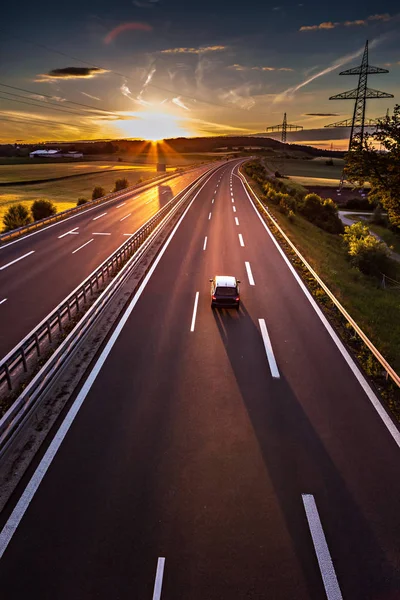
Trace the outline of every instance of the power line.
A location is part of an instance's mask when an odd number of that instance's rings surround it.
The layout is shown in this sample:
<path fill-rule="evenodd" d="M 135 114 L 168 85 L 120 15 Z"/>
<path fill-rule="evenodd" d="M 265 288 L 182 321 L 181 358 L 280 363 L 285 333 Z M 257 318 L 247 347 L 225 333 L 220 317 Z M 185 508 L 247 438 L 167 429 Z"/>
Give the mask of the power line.
<path fill-rule="evenodd" d="M 22 100 L 18 100 L 14 99 L 11 101 L 15 102 L 28 105 L 37 107 L 38 108 L 47 108 L 50 110 L 72 114 L 77 116 L 81 116 L 80 113 L 67 109 L 57 108 L 53 106 L 49 106 L 46 102 L 46 104 L 37 104 L 31 101 L 30 102 L 26 102 Z M 0 99 L 8 100 L 10 101 L 11 99 L 0 95 Z M 27 98 L 24 96 L 19 96 L 25 98 Z M 4 92 L 2 93 L 6 93 L 8 92 Z M 14 95 L 16 94 L 11 94 Z"/>
<path fill-rule="evenodd" d="M 80 58 L 75 57 L 66 53 L 40 43 L 12 34 L 5 30 L 0 29 L 4 34 L 8 36 L 44 49 L 50 52 L 52 52 L 94 68 L 110 72 L 125 79 L 137 82 L 133 78 L 125 74 L 101 66 L 93 63 L 88 62 Z M 186 94 L 179 93 L 178 96 L 207 104 L 224 108 L 229 107 L 224 104 L 212 102 L 211 101 L 202 99 Z M 146 87 L 152 87 L 159 90 L 176 96 L 177 92 L 150 82 Z"/>
<path fill-rule="evenodd" d="M 0 110 L 0 114 L 7 115 L 6 117 L 2 117 L 1 120 L 8 121 L 20 122 L 27 123 L 25 122 L 33 123 L 37 125 L 45 124 L 54 126 L 64 125 L 78 129 L 86 129 L 89 131 L 96 131 L 96 128 L 86 125 L 72 125 L 71 123 L 67 123 L 58 121 L 50 120 L 45 120 L 43 119 L 37 120 L 27 117 L 18 117 L 14 116 L 10 117 L 7 112 L 1 111 Z"/>
<path fill-rule="evenodd" d="M 0 87 L 7 87 L 7 88 L 42 96 L 51 100 L 55 97 L 53 96 L 42 93 L 38 93 L 31 90 L 26 89 L 8 85 L 0 82 Z M 111 114 L 116 116 L 120 116 L 115 113 L 111 111 L 103 109 L 89 105 L 68 100 L 64 101 L 78 106 L 89 108 L 96 111 L 103 112 L 107 114 Z M 2 92 L 5 93 L 7 92 Z"/>

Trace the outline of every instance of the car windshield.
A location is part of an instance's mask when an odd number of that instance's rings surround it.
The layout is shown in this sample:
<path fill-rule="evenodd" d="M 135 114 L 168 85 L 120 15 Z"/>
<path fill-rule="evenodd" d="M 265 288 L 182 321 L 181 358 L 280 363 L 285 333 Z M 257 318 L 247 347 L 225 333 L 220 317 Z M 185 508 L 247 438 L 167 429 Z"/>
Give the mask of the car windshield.
<path fill-rule="evenodd" d="M 216 291 L 216 295 L 219 296 L 232 296 L 236 295 L 237 292 L 235 287 L 217 287 Z"/>

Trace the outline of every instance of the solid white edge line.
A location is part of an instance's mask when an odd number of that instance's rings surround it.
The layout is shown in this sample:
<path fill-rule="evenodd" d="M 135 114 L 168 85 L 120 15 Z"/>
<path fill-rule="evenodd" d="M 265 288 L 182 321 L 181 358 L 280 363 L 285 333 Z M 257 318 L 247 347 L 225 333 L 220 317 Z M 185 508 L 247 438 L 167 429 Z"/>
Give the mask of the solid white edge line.
<path fill-rule="evenodd" d="M 0 560 L 3 555 L 47 471 L 91 388 L 120 334 L 152 275 L 174 236 L 184 218 L 199 194 L 215 173 L 214 171 L 207 179 L 194 196 L 175 226 L 153 263 L 135 295 L 114 330 L 111 336 L 78 393 L 64 420 L 61 424 L 39 464 L 17 503 L 0 534 Z"/>
<path fill-rule="evenodd" d="M 14 260 L 0 267 L 0 271 L 1 271 L 18 262 L 28 256 L 34 253 L 36 251 L 31 251 Z"/>
<path fill-rule="evenodd" d="M 59 236 L 58 235 L 58 239 L 61 239 L 66 236 L 70 234 L 77 234 L 76 230 L 80 228 L 78 227 L 76 227 L 71 230 Z"/>
<path fill-rule="evenodd" d="M 130 213 L 124 217 L 120 219 L 120 223 L 121 222 L 130 216 L 131 216 L 132 213 Z"/>
<path fill-rule="evenodd" d="M 4 299 L 0 301 L 0 305 L 7 301 L 7 298 L 4 298 Z"/>
<path fill-rule="evenodd" d="M 394 424 L 362 373 L 352 358 L 342 342 L 326 318 L 292 265 L 259 213 L 241 178 L 238 177 L 241 182 L 249 200 L 261 222 L 297 282 L 308 300 L 323 324 L 338 349 L 359 383 L 398 447 L 400 448 L 400 433 Z"/>
<path fill-rule="evenodd" d="M 280 378 L 280 375 L 275 358 L 265 321 L 264 319 L 258 319 L 261 332 L 267 357 L 271 372 L 273 378 Z"/>
<path fill-rule="evenodd" d="M 237 217 L 235 217 L 235 222 L 238 227 L 239 225 L 239 221 Z"/>
<path fill-rule="evenodd" d="M 243 247 L 245 246 L 242 234 L 238 234 L 239 240 L 239 242 L 242 248 Z"/>
<path fill-rule="evenodd" d="M 204 244 L 203 247 L 203 251 L 206 250 L 207 242 L 207 236 L 205 236 Z"/>
<path fill-rule="evenodd" d="M 77 252 L 86 246 L 93 241 L 95 240 L 91 239 L 90 240 L 72 252 L 72 254 L 76 253 Z"/>
<path fill-rule="evenodd" d="M 156 575 L 153 594 L 153 599 L 151 600 L 160 600 L 161 596 L 163 577 L 165 562 L 165 558 L 163 557 L 159 557 L 158 559 L 157 566 Z"/>
<path fill-rule="evenodd" d="M 197 311 L 199 295 L 199 293 L 197 290 L 195 297 L 193 312 L 192 318 L 190 331 L 193 332 L 194 332 L 195 328 L 195 324 Z"/>
<path fill-rule="evenodd" d="M 210 211 L 208 219 L 209 221 L 211 218 L 211 214 L 212 214 Z"/>
<path fill-rule="evenodd" d="M 342 595 L 324 533 L 315 501 L 314 496 L 310 494 L 302 494 L 302 499 L 315 551 L 317 558 L 325 590 L 328 600 L 342 600 Z"/>
<path fill-rule="evenodd" d="M 101 213 L 103 214 L 99 215 L 92 219 L 93 220 L 97 220 L 101 218 L 106 215 L 107 215 L 107 212 L 104 212 L 106 213 Z"/>
<path fill-rule="evenodd" d="M 245 266 L 247 273 L 250 285 L 255 285 L 255 284 L 251 269 L 250 264 L 249 262 L 245 262 Z"/>

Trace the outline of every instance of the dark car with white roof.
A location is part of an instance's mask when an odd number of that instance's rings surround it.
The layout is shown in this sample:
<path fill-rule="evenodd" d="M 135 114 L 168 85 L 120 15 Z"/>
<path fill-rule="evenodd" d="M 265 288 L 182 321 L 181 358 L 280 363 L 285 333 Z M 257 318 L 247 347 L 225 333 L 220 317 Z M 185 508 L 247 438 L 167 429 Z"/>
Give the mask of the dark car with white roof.
<path fill-rule="evenodd" d="M 233 276 L 226 276 L 218 275 L 211 279 L 210 278 L 211 286 L 211 307 L 222 307 L 239 309 L 240 303 L 240 294 L 239 285 L 240 281 Z"/>

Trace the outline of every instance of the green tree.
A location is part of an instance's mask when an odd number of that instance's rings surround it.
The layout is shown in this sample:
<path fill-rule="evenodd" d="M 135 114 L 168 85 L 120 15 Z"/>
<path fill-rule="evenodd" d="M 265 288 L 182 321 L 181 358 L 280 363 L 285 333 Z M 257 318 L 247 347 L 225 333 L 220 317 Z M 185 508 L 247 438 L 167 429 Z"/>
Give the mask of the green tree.
<path fill-rule="evenodd" d="M 125 189 L 129 186 L 129 182 L 127 178 L 120 178 L 122 179 L 117 179 L 115 182 L 114 192 L 116 192 Z"/>
<path fill-rule="evenodd" d="M 56 214 L 57 210 L 56 206 L 50 201 L 45 199 L 40 199 L 34 201 L 31 207 L 31 213 L 34 221 L 36 221 Z"/>
<path fill-rule="evenodd" d="M 356 146 L 354 151 L 348 153 L 346 158 L 345 173 L 348 180 L 359 185 L 369 182 L 371 186 L 371 196 L 382 204 L 387 211 L 390 222 L 393 226 L 400 229 L 400 105 L 396 104 L 393 115 L 381 120 L 377 129 L 374 133 L 366 134 L 364 144 Z"/>
<path fill-rule="evenodd" d="M 388 267 L 390 251 L 385 243 L 379 240 L 370 233 L 368 227 L 359 222 L 345 228 L 345 232 L 342 237 L 348 253 L 351 264 L 367 275 L 373 275 L 378 276 Z"/>
<path fill-rule="evenodd" d="M 19 203 L 11 206 L 6 212 L 3 218 L 4 231 L 10 231 L 29 224 L 32 220 L 28 210 L 23 204 Z"/>
<path fill-rule="evenodd" d="M 104 188 L 100 186 L 95 186 L 92 192 L 92 200 L 94 200 L 103 197 L 106 193 L 105 189 Z"/>

